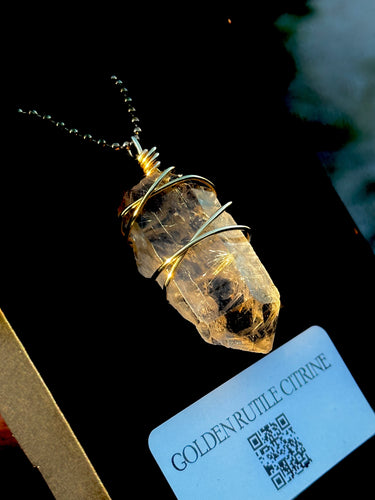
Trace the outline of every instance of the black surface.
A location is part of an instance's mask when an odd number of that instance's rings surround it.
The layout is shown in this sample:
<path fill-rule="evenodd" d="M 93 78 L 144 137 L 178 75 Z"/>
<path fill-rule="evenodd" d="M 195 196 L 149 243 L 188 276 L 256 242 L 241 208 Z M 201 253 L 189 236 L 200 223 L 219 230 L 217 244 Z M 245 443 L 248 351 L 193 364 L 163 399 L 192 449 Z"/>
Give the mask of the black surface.
<path fill-rule="evenodd" d="M 267 7 L 218 8 L 205 12 L 186 3 L 174 10 L 140 7 L 90 6 L 83 13 L 70 6 L 48 12 L 32 7 L 9 15 L 12 31 L 4 74 L 4 110 L 10 103 L 1 171 L 1 306 L 60 406 L 113 499 L 127 498 L 129 489 L 137 488 L 137 497 L 175 498 L 148 449 L 147 440 L 151 430 L 262 357 L 258 355 L 207 345 L 190 325 L 166 302 L 158 286 L 138 275 L 132 253 L 121 236 L 117 210 L 123 191 L 138 182 L 142 171 L 123 153 L 114 152 L 66 135 L 49 124 L 16 113 L 18 107 L 46 112 L 73 127 L 110 142 L 128 140 L 130 132 L 126 107 L 109 77 L 114 73 L 125 82 L 141 119 L 143 147 L 157 146 L 164 167 L 175 165 L 180 173 L 195 173 L 214 180 L 220 201 L 234 200 L 230 211 L 238 223 L 252 226 L 252 244 L 281 292 L 282 306 L 275 344 L 275 349 L 315 323 L 326 329 L 369 402 L 374 404 L 373 361 L 374 257 L 331 185 L 316 155 L 321 148 L 338 148 L 346 132 L 303 122 L 290 115 L 285 104 L 286 89 L 294 74 L 294 67 L 273 24 L 280 13 L 298 11 L 292 2 L 267 3 Z M 308 489 L 299 498 L 323 498 L 333 488 L 336 495 L 368 491 L 372 483 L 370 458 L 374 450 L 371 442 L 361 447 Z M 4 451 L 0 455 L 1 498 L 50 498 L 50 494 L 20 454 Z M 22 492 L 14 493 L 15 477 Z"/>

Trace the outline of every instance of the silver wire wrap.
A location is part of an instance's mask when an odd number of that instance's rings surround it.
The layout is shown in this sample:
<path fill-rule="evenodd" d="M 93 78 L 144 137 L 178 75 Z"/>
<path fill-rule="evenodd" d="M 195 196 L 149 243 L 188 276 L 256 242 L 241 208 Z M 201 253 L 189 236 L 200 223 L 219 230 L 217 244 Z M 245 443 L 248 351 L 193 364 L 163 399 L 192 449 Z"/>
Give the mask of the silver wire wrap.
<path fill-rule="evenodd" d="M 196 175 L 182 175 L 160 186 L 161 182 L 175 167 L 170 167 L 162 171 L 143 196 L 128 205 L 119 215 L 122 219 L 121 228 L 123 235 L 129 238 L 130 232 L 137 218 L 141 213 L 148 200 L 154 196 L 177 186 L 182 183 L 191 182 L 202 184 L 215 191 L 213 183 L 206 178 Z M 163 287 L 166 288 L 171 280 L 176 269 L 190 248 L 207 238 L 225 231 L 240 230 L 246 232 L 247 238 L 250 239 L 250 227 L 243 225 L 230 225 L 221 227 L 205 232 L 204 231 L 214 220 L 232 204 L 232 202 L 228 202 L 217 210 L 196 232 L 189 242 L 164 261 L 153 274 L 152 279 L 156 279 L 166 268 L 170 267 L 171 269 L 167 276 Z M 152 148 L 150 151 L 142 149 L 136 137 L 132 137 L 132 141 L 138 152 L 137 159 L 146 173 L 160 166 L 160 162 L 155 160 L 159 154 L 155 152 L 157 148 Z M 125 217 L 131 212 L 131 215 L 125 226 Z"/>

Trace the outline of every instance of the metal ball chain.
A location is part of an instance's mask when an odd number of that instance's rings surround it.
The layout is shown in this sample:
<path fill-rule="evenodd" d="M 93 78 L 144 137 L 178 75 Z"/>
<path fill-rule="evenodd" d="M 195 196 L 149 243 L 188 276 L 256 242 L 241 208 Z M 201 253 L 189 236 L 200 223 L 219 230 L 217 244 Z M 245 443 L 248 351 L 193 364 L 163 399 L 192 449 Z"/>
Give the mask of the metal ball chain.
<path fill-rule="evenodd" d="M 67 127 L 64 122 L 54 120 L 50 114 L 41 114 L 35 110 L 23 111 L 22 109 L 18 109 L 19 113 L 35 116 L 48 121 L 65 132 L 79 137 L 83 139 L 114 150 L 122 150 L 126 149 L 131 156 L 133 156 L 131 149 L 133 146 L 133 141 L 126 141 L 122 144 L 117 142 L 109 143 L 104 139 L 95 139 L 91 134 L 87 133 L 83 134 L 76 129 Z M 123 82 L 113 75 L 111 78 L 114 82 L 116 86 L 120 87 L 120 92 L 124 99 L 124 103 L 127 105 L 131 123 L 134 124 L 133 135 L 138 139 L 142 130 L 139 126 L 139 119 L 136 115 L 136 110 L 132 104 L 132 98 L 128 96 L 128 91 Z"/>

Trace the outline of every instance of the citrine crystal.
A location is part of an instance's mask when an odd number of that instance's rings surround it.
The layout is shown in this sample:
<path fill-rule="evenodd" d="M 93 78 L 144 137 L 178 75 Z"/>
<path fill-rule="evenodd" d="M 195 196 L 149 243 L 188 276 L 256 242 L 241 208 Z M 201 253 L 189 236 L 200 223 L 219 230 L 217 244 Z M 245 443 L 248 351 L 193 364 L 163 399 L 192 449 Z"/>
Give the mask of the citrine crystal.
<path fill-rule="evenodd" d="M 166 288 L 167 298 L 182 316 L 194 324 L 204 340 L 210 343 L 247 351 L 266 353 L 272 349 L 280 303 L 279 293 L 242 230 L 231 230 L 209 236 L 188 250 L 181 260 Z M 129 238 L 133 248 L 139 272 L 146 277 L 152 277 L 161 264 L 189 242 L 200 228 L 221 206 L 213 189 L 199 183 L 187 182 L 156 194 L 148 199 L 131 228 Z M 144 195 L 161 172 L 156 169 L 143 179 L 125 195 L 119 211 Z M 204 232 L 225 226 L 236 224 L 231 215 L 224 211 L 206 227 Z M 167 266 L 156 278 L 162 288 L 170 271 Z"/>

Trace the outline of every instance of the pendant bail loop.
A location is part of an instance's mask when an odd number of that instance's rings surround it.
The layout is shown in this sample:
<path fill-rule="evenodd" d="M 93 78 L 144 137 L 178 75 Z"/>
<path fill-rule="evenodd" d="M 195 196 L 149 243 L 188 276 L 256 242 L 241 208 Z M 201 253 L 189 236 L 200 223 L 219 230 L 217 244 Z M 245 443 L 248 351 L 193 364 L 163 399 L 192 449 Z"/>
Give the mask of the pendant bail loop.
<path fill-rule="evenodd" d="M 122 147 L 126 149 L 130 157 L 135 158 L 142 153 L 143 150 L 141 146 L 137 137 L 136 136 L 132 136 L 130 141 L 126 141 L 123 145 Z M 136 150 L 136 154 L 133 150 L 134 147 Z"/>

